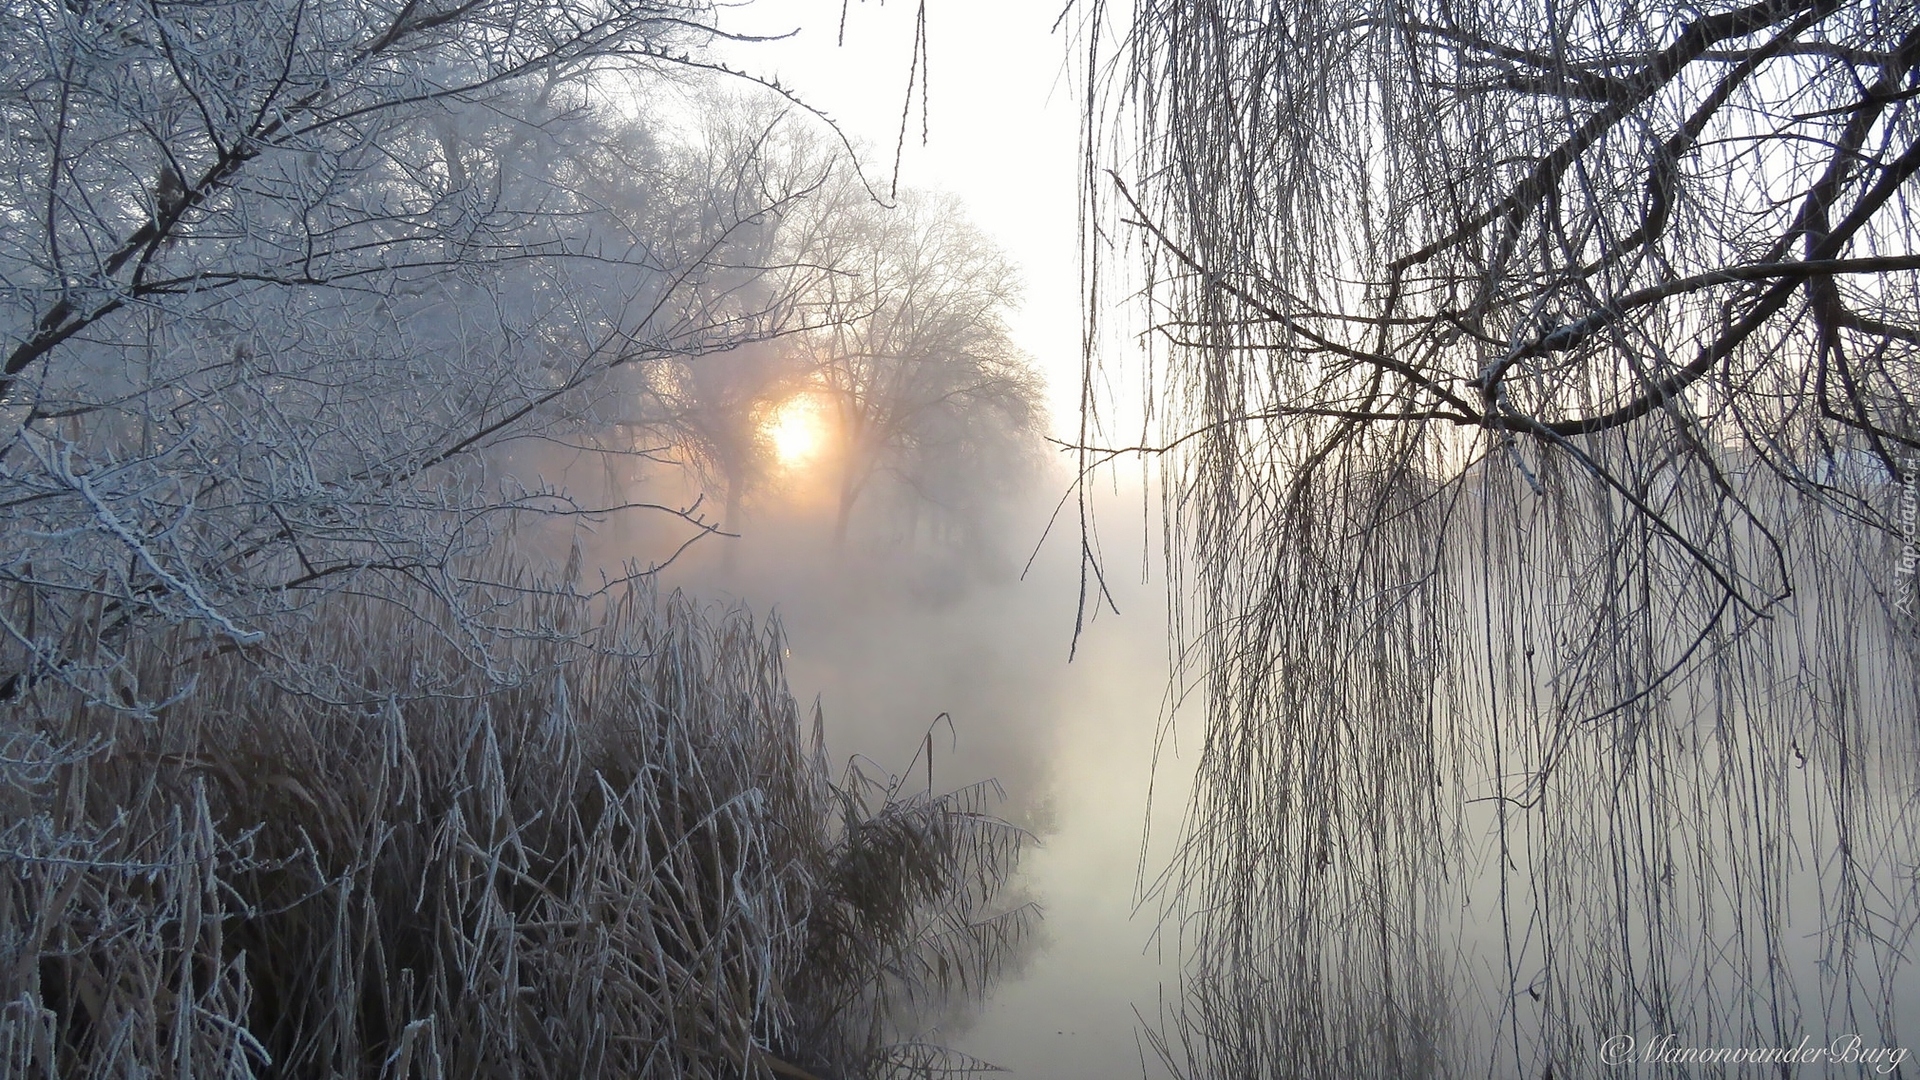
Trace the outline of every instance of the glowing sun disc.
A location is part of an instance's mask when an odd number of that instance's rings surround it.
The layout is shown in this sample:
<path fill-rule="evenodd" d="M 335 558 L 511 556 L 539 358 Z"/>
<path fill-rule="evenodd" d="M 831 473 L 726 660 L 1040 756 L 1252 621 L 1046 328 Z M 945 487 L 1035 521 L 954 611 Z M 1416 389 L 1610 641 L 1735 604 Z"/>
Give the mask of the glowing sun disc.
<path fill-rule="evenodd" d="M 791 468 L 803 464 L 818 455 L 825 439 L 825 422 L 819 401 L 810 395 L 799 395 L 784 402 L 768 422 L 767 433 L 777 458 L 784 465 Z"/>

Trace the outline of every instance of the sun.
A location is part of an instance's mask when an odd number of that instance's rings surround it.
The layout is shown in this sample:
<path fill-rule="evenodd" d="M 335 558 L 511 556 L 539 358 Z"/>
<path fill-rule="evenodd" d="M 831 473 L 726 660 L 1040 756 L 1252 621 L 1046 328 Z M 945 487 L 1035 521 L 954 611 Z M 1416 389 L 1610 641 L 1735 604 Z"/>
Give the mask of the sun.
<path fill-rule="evenodd" d="M 790 469 L 805 465 L 820 454 L 826 439 L 826 422 L 821 403 L 813 394 L 799 394 L 783 402 L 767 421 L 766 432 L 779 463 Z"/>

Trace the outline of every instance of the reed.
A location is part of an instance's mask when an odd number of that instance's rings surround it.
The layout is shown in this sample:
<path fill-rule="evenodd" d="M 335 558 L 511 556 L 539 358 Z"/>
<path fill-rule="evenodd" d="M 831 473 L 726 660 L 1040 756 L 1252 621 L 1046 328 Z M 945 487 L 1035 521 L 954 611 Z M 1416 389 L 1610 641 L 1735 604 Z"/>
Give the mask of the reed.
<path fill-rule="evenodd" d="M 1033 911 L 995 907 L 1027 836 L 990 816 L 991 786 L 907 796 L 898 781 L 833 780 L 816 716 L 809 732 L 784 682 L 780 627 L 640 587 L 600 605 L 526 583 L 485 631 L 415 611 L 408 595 L 338 596 L 252 650 L 223 649 L 182 630 L 134 656 L 120 674 L 130 688 L 179 687 L 171 702 L 142 716 L 45 679 L 0 708 L 0 1070 L 17 1077 L 681 1077 L 940 1075 L 978 1063 L 924 1045 L 922 1025 L 953 993 L 980 992 L 1027 930 Z"/>

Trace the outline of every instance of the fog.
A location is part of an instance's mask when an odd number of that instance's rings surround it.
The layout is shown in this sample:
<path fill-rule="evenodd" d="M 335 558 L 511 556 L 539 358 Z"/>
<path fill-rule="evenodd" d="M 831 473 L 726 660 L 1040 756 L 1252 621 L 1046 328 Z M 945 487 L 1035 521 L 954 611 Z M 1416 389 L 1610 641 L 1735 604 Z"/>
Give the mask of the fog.
<path fill-rule="evenodd" d="M 733 595 L 777 613 L 789 636 L 788 680 L 803 702 L 818 697 L 834 752 L 863 755 L 896 773 L 921 753 L 930 730 L 936 788 L 994 777 L 1006 791 L 1005 814 L 1041 837 L 1024 868 L 1024 886 L 1045 912 L 1039 940 L 1023 967 L 993 993 L 984 1011 L 949 1033 L 955 1046 L 1026 1076 L 1090 1078 L 1140 1074 L 1133 1008 L 1152 1013 L 1162 972 L 1149 945 L 1154 920 L 1135 911 L 1147 798 L 1168 679 L 1160 581 L 1138 582 L 1138 551 L 1130 552 L 1134 575 L 1114 566 L 1120 617 L 1109 608 L 1074 647 L 1073 630 L 1079 583 L 1078 530 L 1070 521 L 1041 539 L 1066 477 L 1050 469 L 980 548 L 960 551 L 900 543 L 898 528 L 870 520 L 842 552 L 831 547 L 823 520 L 794 515 L 743 524 L 733 565 L 716 549 L 668 578 L 716 595 Z M 1163 812 L 1182 807 L 1177 763 L 1170 758 L 1159 776 Z"/>
<path fill-rule="evenodd" d="M 1016 887 L 1044 912 L 1039 936 L 985 1001 L 961 1002 L 937 1033 L 952 1046 L 1026 1077 L 1164 1076 L 1165 1071 L 1140 1036 L 1138 1015 L 1153 1016 L 1176 977 L 1171 951 L 1158 941 L 1150 878 L 1165 861 L 1187 794 L 1168 665 L 1164 581 L 1146 554 L 1157 549 L 1157 525 L 1147 525 L 1139 479 L 1089 492 L 1102 521 L 1101 550 L 1109 595 L 1074 636 L 1081 595 L 1080 533 L 1065 463 L 1038 457 L 1038 446 L 1015 475 L 978 475 L 970 520 L 952 523 L 903 484 L 880 485 L 858 508 L 844 543 L 836 541 L 832 461 L 820 458 L 774 469 L 738 506 L 726 534 L 701 537 L 658 572 L 660 586 L 776 618 L 785 633 L 787 685 L 805 709 L 817 703 L 835 760 L 898 776 L 918 791 L 930 780 L 937 791 L 992 779 L 1005 795 L 998 812 L 1037 836 Z M 644 461 L 627 473 L 543 451 L 518 463 L 586 499 L 718 506 L 691 470 Z M 665 515 L 626 516 L 549 535 L 546 545 L 558 560 L 577 544 L 585 581 L 621 575 L 675 550 L 690 529 Z"/>

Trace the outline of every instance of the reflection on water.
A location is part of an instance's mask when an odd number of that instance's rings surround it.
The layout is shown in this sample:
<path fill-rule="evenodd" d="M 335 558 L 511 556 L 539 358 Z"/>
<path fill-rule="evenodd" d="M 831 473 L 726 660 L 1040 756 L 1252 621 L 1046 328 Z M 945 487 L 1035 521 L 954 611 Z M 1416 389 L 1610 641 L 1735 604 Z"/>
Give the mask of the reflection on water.
<path fill-rule="evenodd" d="M 1019 1076 L 1044 1080 L 1104 1080 L 1169 1076 L 1138 1019 L 1158 1015 L 1163 985 L 1170 992 L 1179 980 L 1173 940 L 1155 938 L 1153 909 L 1136 910 L 1136 896 L 1153 882 L 1140 880 L 1166 861 L 1185 802 L 1193 749 L 1191 736 L 1176 747 L 1172 732 L 1157 725 L 1167 681 L 1162 586 L 1115 580 L 1121 618 L 1100 620 L 1082 640 L 1074 664 L 1056 667 L 1047 746 L 1051 827 L 1041 848 L 1028 857 L 1027 881 L 1046 907 L 1045 942 L 1024 973 L 998 989 L 968 1037 L 968 1044 Z M 1048 591 L 1054 604 L 1073 602 L 1068 565 L 1049 577 Z M 1144 862 L 1141 847 L 1151 799 L 1153 825 Z"/>
<path fill-rule="evenodd" d="M 928 728 L 943 713 L 953 721 L 933 726 L 933 785 L 941 789 L 993 776 L 1008 794 L 1000 812 L 1040 834 L 1040 846 L 1026 856 L 1017 886 L 1044 908 L 1038 939 L 1021 966 L 993 987 L 987 1001 L 941 1021 L 929 1036 L 1034 1080 L 1100 1080 L 1167 1073 L 1142 1039 L 1136 1013 L 1155 1014 L 1161 987 L 1178 981 L 1174 954 L 1152 949 L 1153 911 L 1135 912 L 1148 793 L 1157 787 L 1158 836 L 1170 841 L 1185 806 L 1184 763 L 1168 744 L 1155 767 L 1167 677 L 1164 589 L 1158 581 L 1128 583 L 1140 557 L 1137 537 L 1109 537 L 1113 588 L 1124 617 L 1102 616 L 1080 642 L 1070 665 L 1079 570 L 1075 534 L 1062 530 L 1027 564 L 1065 480 L 1007 513 L 997 552 L 970 544 L 963 553 L 889 521 L 835 545 L 831 518 L 808 506 L 764 507 L 728 550 L 695 552 L 671 570 L 668 583 L 710 596 L 734 596 L 780 617 L 788 635 L 787 682 L 804 703 L 819 694 L 830 749 L 841 757 L 857 754 L 896 774 L 912 763 L 916 790 Z M 1138 492 L 1113 497 L 1138 517 Z M 1152 857 L 1165 863 L 1165 842 Z"/>

